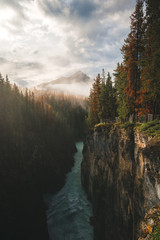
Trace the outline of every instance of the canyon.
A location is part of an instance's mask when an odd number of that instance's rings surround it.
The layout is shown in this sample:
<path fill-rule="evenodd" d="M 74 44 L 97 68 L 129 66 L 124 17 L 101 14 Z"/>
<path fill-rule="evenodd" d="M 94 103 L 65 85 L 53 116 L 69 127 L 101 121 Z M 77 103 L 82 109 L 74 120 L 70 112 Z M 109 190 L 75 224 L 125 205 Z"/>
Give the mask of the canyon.
<path fill-rule="evenodd" d="M 154 222 L 154 218 L 150 219 L 148 218 L 144 221 L 145 216 L 160 200 L 160 141 L 145 134 L 132 126 L 124 128 L 119 124 L 100 124 L 86 136 L 84 143 L 82 167 L 81 174 L 82 183 L 85 188 L 89 198 L 93 205 L 93 219 L 91 219 L 94 226 L 94 240 L 102 239 L 103 240 L 125 240 L 148 239 L 149 234 L 156 223 Z"/>

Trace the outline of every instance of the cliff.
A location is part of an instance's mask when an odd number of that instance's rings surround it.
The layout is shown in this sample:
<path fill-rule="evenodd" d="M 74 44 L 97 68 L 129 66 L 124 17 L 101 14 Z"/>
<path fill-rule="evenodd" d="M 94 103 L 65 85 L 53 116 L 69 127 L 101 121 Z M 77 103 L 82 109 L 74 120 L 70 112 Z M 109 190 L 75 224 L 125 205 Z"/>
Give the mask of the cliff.
<path fill-rule="evenodd" d="M 106 126 L 101 126 L 96 128 L 93 133 L 89 134 L 85 139 L 83 152 L 84 156 L 82 163 L 82 182 L 93 204 L 93 209 L 94 217 L 93 219 L 95 240 L 115 240 L 134 240 L 139 238 L 142 234 L 139 227 L 141 221 L 148 210 L 153 206 L 159 202 L 160 196 L 160 173 L 159 169 L 160 151 L 160 142 L 156 141 L 131 127 L 125 129 L 115 124 L 109 124 Z"/>

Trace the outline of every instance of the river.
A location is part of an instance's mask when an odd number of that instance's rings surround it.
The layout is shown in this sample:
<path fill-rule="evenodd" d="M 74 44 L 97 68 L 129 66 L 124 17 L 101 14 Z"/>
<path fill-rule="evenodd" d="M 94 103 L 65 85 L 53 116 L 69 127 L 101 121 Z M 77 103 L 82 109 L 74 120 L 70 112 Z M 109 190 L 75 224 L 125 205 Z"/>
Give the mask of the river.
<path fill-rule="evenodd" d="M 92 216 L 92 208 L 91 204 L 87 199 L 87 197 L 81 184 L 81 167 L 82 155 L 83 143 L 79 141 L 76 145 L 78 151 L 75 153 L 74 158 L 75 162 L 73 167 L 70 173 L 68 173 L 66 178 L 66 182 L 63 188 L 55 195 L 49 195 L 45 197 L 45 200 L 48 204 L 48 209 L 46 213 L 47 215 L 47 221 L 50 240 L 93 240 L 93 228 L 90 224 L 90 216 Z"/>

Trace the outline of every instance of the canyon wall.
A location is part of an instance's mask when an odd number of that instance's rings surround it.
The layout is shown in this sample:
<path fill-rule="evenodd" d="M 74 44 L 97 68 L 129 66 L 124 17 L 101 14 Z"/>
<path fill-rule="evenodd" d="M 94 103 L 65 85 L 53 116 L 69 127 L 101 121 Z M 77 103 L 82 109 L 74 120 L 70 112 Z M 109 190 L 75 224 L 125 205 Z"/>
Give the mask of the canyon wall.
<path fill-rule="evenodd" d="M 130 127 L 126 129 L 121 128 L 119 125 L 108 124 L 108 126 L 102 126 L 98 127 L 85 138 L 83 153 L 84 155 L 82 163 L 82 182 L 87 192 L 89 197 L 93 204 L 93 210 L 94 216 L 92 220 L 94 227 L 94 240 L 100 240 L 133 240 L 138 239 L 140 221 L 142 220 L 146 212 L 153 206 L 159 202 L 160 198 L 160 142 L 156 141 L 149 137 Z"/>

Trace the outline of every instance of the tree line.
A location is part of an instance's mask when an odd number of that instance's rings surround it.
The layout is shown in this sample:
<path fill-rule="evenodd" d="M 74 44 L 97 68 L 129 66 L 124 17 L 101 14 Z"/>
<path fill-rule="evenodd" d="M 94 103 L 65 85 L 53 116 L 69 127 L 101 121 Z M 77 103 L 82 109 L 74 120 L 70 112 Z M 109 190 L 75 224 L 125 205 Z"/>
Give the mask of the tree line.
<path fill-rule="evenodd" d="M 45 213 L 43 205 L 43 194 L 50 192 L 55 193 L 63 184 L 65 180 L 65 175 L 69 170 L 73 163 L 73 153 L 76 151 L 75 146 L 75 141 L 81 139 L 83 132 L 83 128 L 86 112 L 85 102 L 80 98 L 80 104 L 78 99 L 72 96 L 56 95 L 52 95 L 48 96 L 44 94 L 36 92 L 36 93 L 26 90 L 21 91 L 17 86 L 10 83 L 7 76 L 5 80 L 0 74 L 0 190 L 0 213 L 1 211 L 0 222 L 1 227 L 0 236 L 1 239 L 22 239 L 26 240 L 31 239 L 47 239 L 44 234 L 45 230 Z M 80 127 L 81 133 L 76 126 L 76 122 Z"/>
<path fill-rule="evenodd" d="M 110 79 L 110 75 L 108 72 L 107 79 L 104 75 L 104 69 L 102 75 L 98 75 L 94 82 L 91 90 L 89 99 L 90 105 L 88 120 L 89 125 L 92 126 L 102 120 L 108 119 L 112 120 L 116 116 L 120 118 L 123 122 L 131 116 L 133 117 L 133 121 L 139 116 L 143 117 L 148 114 L 156 115 L 160 114 L 160 0 L 137 0 L 135 9 L 131 17 L 130 31 L 127 38 L 125 40 L 121 50 L 122 51 L 123 59 L 122 63 L 118 63 L 113 75 L 114 77 L 114 85 Z"/>

